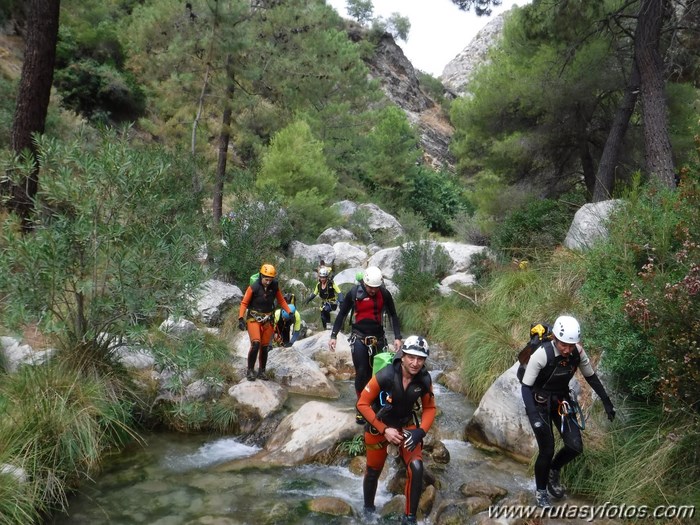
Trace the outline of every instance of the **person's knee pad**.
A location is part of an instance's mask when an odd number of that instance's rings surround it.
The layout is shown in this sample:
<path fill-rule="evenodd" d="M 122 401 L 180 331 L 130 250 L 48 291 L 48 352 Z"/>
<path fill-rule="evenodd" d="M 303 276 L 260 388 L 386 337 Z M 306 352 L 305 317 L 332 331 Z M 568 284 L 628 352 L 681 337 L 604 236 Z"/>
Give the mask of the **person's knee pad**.
<path fill-rule="evenodd" d="M 423 461 L 416 459 L 411 461 L 409 465 L 410 470 L 414 481 L 418 481 L 422 480 L 423 474 Z"/>

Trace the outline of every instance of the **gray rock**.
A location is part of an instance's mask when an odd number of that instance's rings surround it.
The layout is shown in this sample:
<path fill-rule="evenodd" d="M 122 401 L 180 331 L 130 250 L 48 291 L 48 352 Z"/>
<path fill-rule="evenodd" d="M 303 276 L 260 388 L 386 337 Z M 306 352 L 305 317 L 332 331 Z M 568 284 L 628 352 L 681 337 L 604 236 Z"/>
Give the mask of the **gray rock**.
<path fill-rule="evenodd" d="M 217 280 L 208 280 L 201 285 L 196 294 L 196 306 L 193 315 L 197 317 L 204 323 L 211 326 L 216 326 L 220 324 L 226 311 L 235 304 L 241 301 L 243 294 L 237 286 Z"/>
<path fill-rule="evenodd" d="M 621 200 L 608 200 L 595 203 L 588 203 L 583 205 L 576 213 L 563 244 L 569 249 L 580 250 L 586 250 L 592 247 L 596 241 L 607 236 L 607 232 L 606 222 L 610 216 L 624 201 Z"/>

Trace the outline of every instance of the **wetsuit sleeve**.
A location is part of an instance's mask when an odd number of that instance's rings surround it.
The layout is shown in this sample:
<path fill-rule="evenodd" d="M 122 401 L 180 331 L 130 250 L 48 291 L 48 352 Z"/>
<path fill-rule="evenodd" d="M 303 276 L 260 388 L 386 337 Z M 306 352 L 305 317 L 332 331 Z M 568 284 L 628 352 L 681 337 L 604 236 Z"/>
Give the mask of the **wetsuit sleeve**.
<path fill-rule="evenodd" d="M 384 295 L 385 308 L 391 320 L 394 338 L 399 340 L 403 339 L 401 335 L 400 322 L 398 317 L 393 299 L 391 293 L 387 291 Z"/>
<path fill-rule="evenodd" d="M 309 303 L 315 298 L 317 294 L 312 292 L 306 299 L 304 304 L 308 304 Z"/>
<path fill-rule="evenodd" d="M 346 317 L 351 309 L 353 305 L 353 295 L 352 291 L 346 294 L 338 310 L 338 313 L 333 325 L 330 337 L 332 339 L 336 339 Z"/>
<path fill-rule="evenodd" d="M 367 422 L 383 434 L 387 427 L 387 425 L 378 419 L 371 405 L 376 400 L 380 393 L 381 389 L 375 375 L 373 376 L 362 391 L 356 405 L 357 410 L 360 412 Z"/>
<path fill-rule="evenodd" d="M 579 351 L 580 361 L 578 367 L 584 377 L 587 378 L 595 374 L 595 371 L 590 360 L 585 351 L 581 345 L 577 345 L 578 351 Z"/>
<path fill-rule="evenodd" d="M 293 332 L 298 333 L 301 327 L 301 317 L 298 311 L 296 311 L 294 316 L 295 320 L 294 319 Z"/>
<path fill-rule="evenodd" d="M 280 289 L 278 287 L 276 294 L 276 298 L 279 306 L 284 309 L 287 313 L 291 315 L 292 314 L 291 310 L 282 293 Z"/>
<path fill-rule="evenodd" d="M 605 389 L 596 373 L 592 374 L 594 375 L 584 377 L 588 383 L 602 401 L 605 402 L 609 401 L 609 397 Z"/>
<path fill-rule="evenodd" d="M 243 318 L 250 302 L 252 298 L 252 289 L 249 285 L 242 299 L 241 304 L 239 309 L 239 313 L 238 317 Z"/>
<path fill-rule="evenodd" d="M 434 421 L 436 414 L 436 410 L 435 397 L 432 390 L 432 386 L 431 384 L 430 392 L 423 395 L 421 400 L 422 410 L 422 414 L 420 428 L 424 430 L 427 433 L 430 429 Z"/>
<path fill-rule="evenodd" d="M 342 295 L 341 291 L 339 287 L 336 283 L 333 283 L 333 290 L 335 291 L 336 297 L 338 298 L 338 302 L 342 300 Z"/>
<path fill-rule="evenodd" d="M 533 386 L 540 372 L 547 364 L 547 356 L 544 346 L 539 346 L 532 354 L 529 360 L 522 380 L 522 384 L 531 387 Z"/>
<path fill-rule="evenodd" d="M 293 345 L 298 339 L 300 334 L 300 332 L 298 328 L 296 328 L 296 324 L 295 323 L 295 327 L 292 333 L 289 343 Z"/>

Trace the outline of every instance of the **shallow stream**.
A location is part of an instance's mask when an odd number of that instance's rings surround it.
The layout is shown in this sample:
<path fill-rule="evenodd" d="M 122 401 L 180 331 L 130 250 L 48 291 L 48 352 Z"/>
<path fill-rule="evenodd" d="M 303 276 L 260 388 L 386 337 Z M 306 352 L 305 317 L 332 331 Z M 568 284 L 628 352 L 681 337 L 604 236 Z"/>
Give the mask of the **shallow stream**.
<path fill-rule="evenodd" d="M 234 437 L 173 434 L 147 434 L 145 446 L 133 446 L 113 459 L 94 482 L 82 486 L 80 493 L 71 498 L 68 515 L 55 516 L 50 525 L 87 525 L 104 524 L 127 525 L 176 525 L 293 524 L 316 525 L 364 523 L 359 517 L 362 506 L 362 476 L 353 474 L 347 467 L 308 465 L 291 468 L 252 468 L 235 472 L 216 472 L 212 467 L 229 460 L 253 455 L 259 450 Z M 461 484 L 471 480 L 491 481 L 512 493 L 530 489 L 533 483 L 524 466 L 499 455 L 488 455 L 460 439 L 466 422 L 475 408 L 463 397 L 435 383 L 435 391 L 439 414 L 434 427 L 450 453 L 451 459 L 441 476 L 441 493 L 446 496 L 457 495 Z M 357 517 L 338 517 L 309 513 L 305 510 L 307 501 L 317 496 L 332 496 L 342 499 L 353 507 Z M 341 398 L 330 403 L 351 409 L 354 396 L 352 382 L 340 382 Z M 393 497 L 386 490 L 386 482 L 380 482 L 375 505 L 380 508 Z M 290 396 L 286 409 L 293 410 L 309 398 Z M 384 471 L 397 468 L 390 457 Z"/>

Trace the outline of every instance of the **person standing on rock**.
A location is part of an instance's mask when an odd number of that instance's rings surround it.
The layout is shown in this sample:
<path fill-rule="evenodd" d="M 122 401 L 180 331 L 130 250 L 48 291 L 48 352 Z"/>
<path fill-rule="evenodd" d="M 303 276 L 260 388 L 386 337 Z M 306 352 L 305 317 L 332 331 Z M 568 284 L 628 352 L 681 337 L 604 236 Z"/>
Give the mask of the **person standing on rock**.
<path fill-rule="evenodd" d="M 575 402 L 570 393 L 569 383 L 578 368 L 583 376 L 601 400 L 610 421 L 615 417 L 614 407 L 580 342 L 580 324 L 574 317 L 563 315 L 556 319 L 552 329 L 553 339 L 544 343 L 532 353 L 524 373 L 521 390 L 526 412 L 537 441 L 539 452 L 535 463 L 536 505 L 543 508 L 551 506 L 548 493 L 558 500 L 564 496 L 565 489 L 560 480 L 560 469 L 583 452 L 582 436 L 575 415 L 571 415 Z M 555 455 L 555 444 L 553 427 L 557 427 L 565 446 Z"/>
<path fill-rule="evenodd" d="M 345 296 L 339 308 L 338 313 L 332 328 L 329 343 L 330 351 L 336 351 L 337 336 L 348 314 L 354 309 L 354 318 L 349 339 L 355 371 L 355 390 L 358 398 L 372 375 L 372 369 L 371 360 L 374 354 L 380 351 L 388 345 L 383 325 L 383 312 L 387 312 L 392 323 L 394 338 L 394 346 L 397 352 L 401 347 L 402 339 L 400 329 L 400 324 L 392 295 L 383 285 L 382 271 L 377 267 L 371 266 L 364 271 L 363 280 L 352 288 Z M 356 423 L 365 424 L 365 420 L 359 412 L 356 416 Z"/>
<path fill-rule="evenodd" d="M 396 445 L 406 466 L 405 509 L 402 525 L 415 524 L 423 479 L 423 438 L 430 429 L 436 414 L 436 408 L 430 375 L 424 366 L 429 353 L 429 343 L 421 336 L 412 335 L 407 338 L 391 364 L 382 369 L 372 377 L 364 388 L 357 403 L 357 408 L 367 421 L 365 426 L 366 468 L 363 483 L 364 513 L 370 514 L 376 511 L 374 503 L 379 478 L 388 455 L 388 444 Z M 416 407 L 418 401 L 422 410 L 422 419 Z"/>
<path fill-rule="evenodd" d="M 305 299 L 305 304 L 310 303 L 317 295 L 322 301 L 320 308 L 321 325 L 323 330 L 326 330 L 330 322 L 331 316 L 331 312 L 336 310 L 339 302 L 343 301 L 343 295 L 338 285 L 334 283 L 330 273 L 330 269 L 325 266 L 321 266 L 318 270 L 318 281 L 315 286 L 314 291 Z"/>
<path fill-rule="evenodd" d="M 274 330 L 274 321 L 273 317 L 275 301 L 292 317 L 293 313 L 279 288 L 276 269 L 273 265 L 265 263 L 260 268 L 258 279 L 248 286 L 240 305 L 238 325 L 241 332 L 247 329 L 251 344 L 248 355 L 246 378 L 250 381 L 255 381 L 257 377 L 267 381 L 266 366 Z M 259 355 L 259 368 L 256 376 L 254 368 Z"/>

